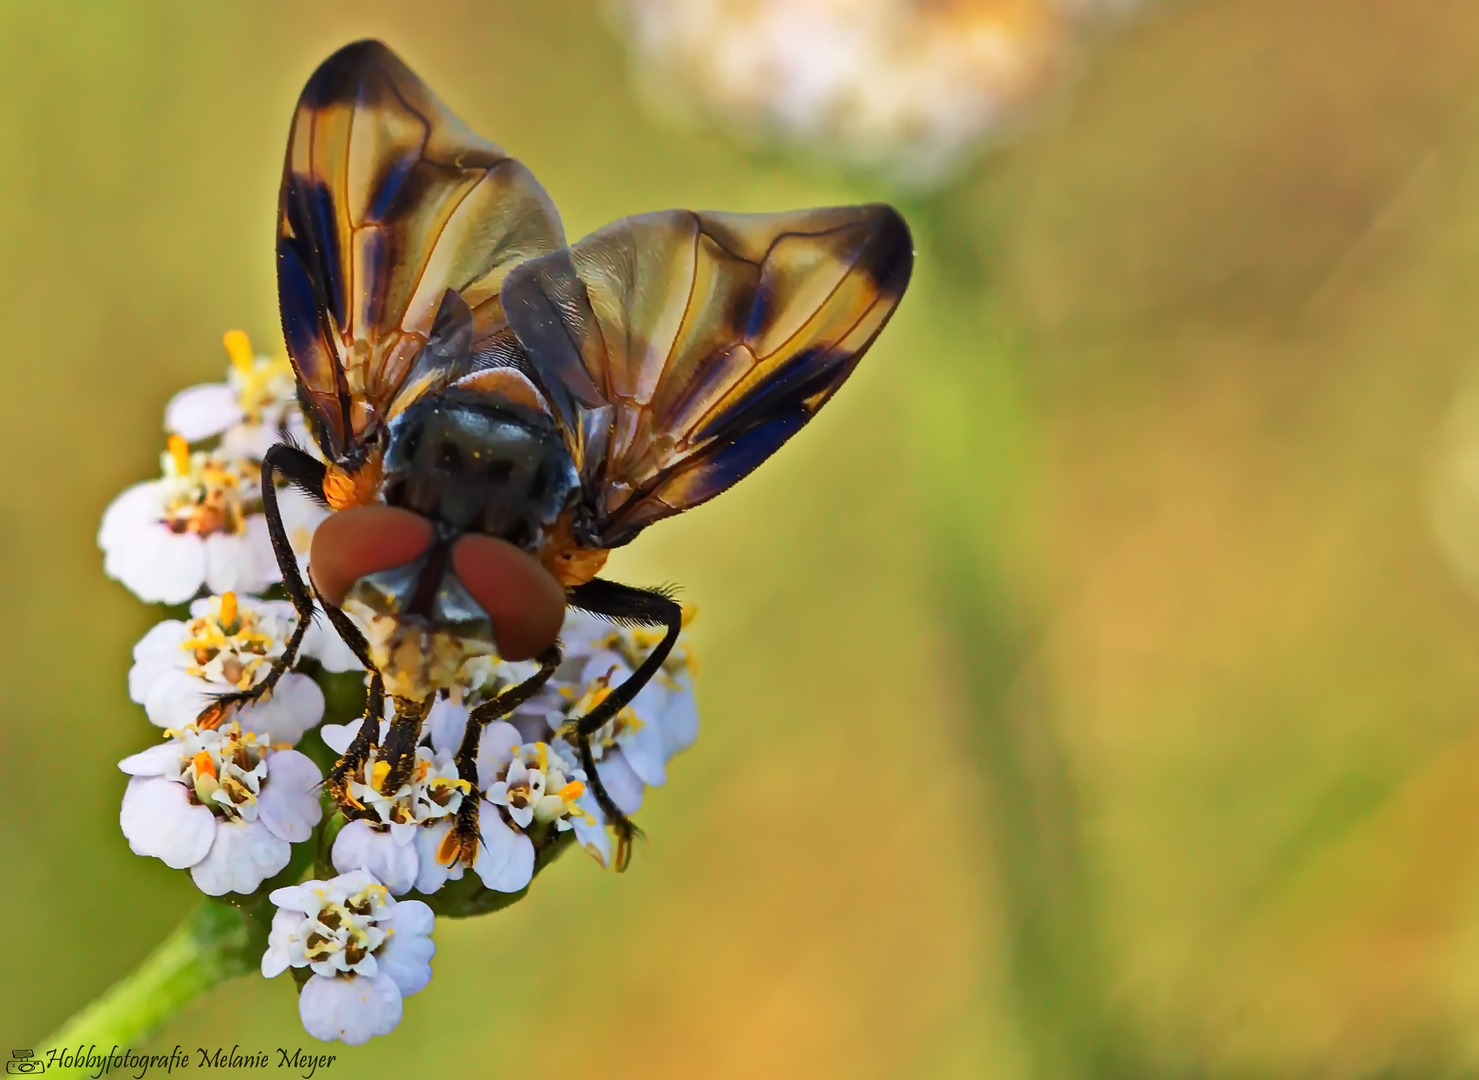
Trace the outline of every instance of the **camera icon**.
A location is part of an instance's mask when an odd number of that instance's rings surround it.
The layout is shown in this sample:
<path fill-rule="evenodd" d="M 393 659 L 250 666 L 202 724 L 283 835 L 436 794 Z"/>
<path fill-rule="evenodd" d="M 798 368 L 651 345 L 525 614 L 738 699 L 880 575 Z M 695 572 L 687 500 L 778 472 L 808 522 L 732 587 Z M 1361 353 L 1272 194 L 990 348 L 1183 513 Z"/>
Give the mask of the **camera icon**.
<path fill-rule="evenodd" d="M 39 1074 L 46 1071 L 46 1062 L 35 1058 L 33 1050 L 12 1050 L 12 1060 L 6 1062 L 6 1073 L 11 1074 Z"/>

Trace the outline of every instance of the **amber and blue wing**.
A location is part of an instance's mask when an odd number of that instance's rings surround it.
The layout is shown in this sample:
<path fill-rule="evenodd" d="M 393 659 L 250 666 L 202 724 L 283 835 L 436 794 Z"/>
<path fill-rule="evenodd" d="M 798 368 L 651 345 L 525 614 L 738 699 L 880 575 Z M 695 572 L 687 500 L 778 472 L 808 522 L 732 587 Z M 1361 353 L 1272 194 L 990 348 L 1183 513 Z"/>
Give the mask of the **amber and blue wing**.
<path fill-rule="evenodd" d="M 504 324 L 499 292 L 509 270 L 521 261 L 563 248 L 563 232 L 553 204 L 526 168 L 465 126 L 394 53 L 377 41 L 360 41 L 338 51 L 318 68 L 301 93 L 292 125 L 280 194 L 278 254 L 279 301 L 284 331 L 307 413 L 323 452 L 333 461 L 351 461 L 384 422 L 417 396 L 457 378 L 467 349 L 424 348 L 438 322 L 456 321 L 446 291 L 459 293 L 472 317 L 474 337 L 495 334 Z"/>
<path fill-rule="evenodd" d="M 528 261 L 508 274 L 502 290 L 503 308 L 576 458 L 601 547 L 624 544 L 650 523 L 700 504 L 742 479 L 806 423 L 845 380 L 891 315 L 907 286 L 914 258 L 909 232 L 899 213 L 885 205 L 871 205 L 755 215 L 670 211 L 623 219 L 563 250 Z"/>

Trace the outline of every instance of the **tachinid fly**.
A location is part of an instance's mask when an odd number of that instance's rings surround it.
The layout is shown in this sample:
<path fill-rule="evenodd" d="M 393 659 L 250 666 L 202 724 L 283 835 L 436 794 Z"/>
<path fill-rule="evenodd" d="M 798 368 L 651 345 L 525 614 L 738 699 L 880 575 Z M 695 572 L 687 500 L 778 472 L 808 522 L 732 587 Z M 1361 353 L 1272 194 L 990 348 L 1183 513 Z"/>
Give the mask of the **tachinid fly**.
<path fill-rule="evenodd" d="M 343 779 L 373 752 L 390 766 L 386 791 L 405 778 L 424 713 L 465 656 L 494 649 L 491 619 L 458 578 L 452 553 L 462 538 L 493 537 L 531 553 L 565 589 L 566 603 L 610 619 L 662 629 L 662 639 L 632 674 L 580 720 L 573 735 L 593 792 L 617 833 L 621 865 L 633 828 L 604 792 L 589 739 L 626 706 L 664 662 L 681 628 L 681 608 L 667 594 L 599 579 L 608 550 L 630 542 L 648 525 L 703 503 L 747 475 L 807 422 L 844 381 L 890 317 L 909 281 L 913 255 L 908 228 L 892 207 L 871 205 L 764 214 L 664 211 L 619 220 L 568 246 L 555 207 L 527 169 L 462 124 L 387 47 L 365 40 L 335 52 L 308 80 L 293 117 L 280 195 L 277 252 L 282 323 L 303 409 L 324 461 L 288 444 L 273 446 L 262 465 L 265 511 L 288 593 L 299 613 L 298 631 L 268 678 L 247 691 L 216 701 L 201 722 L 220 722 L 228 710 L 268 692 L 296 655 L 316 592 L 300 573 L 282 526 L 272 482 L 278 474 L 336 510 L 384 504 L 430 522 L 431 542 L 417 558 L 358 580 L 340 607 L 320 599 L 329 619 L 371 672 L 366 720 L 327 784 L 351 817 Z M 561 662 L 558 642 L 539 654 L 539 673 L 473 709 L 458 761 L 461 778 L 475 785 L 478 733 L 535 694 Z M 476 798 L 470 798 L 438 857 L 472 866 L 479 842 Z M 374 647 L 344 609 L 352 605 L 396 620 L 397 639 Z M 395 698 L 396 716 L 382 745 L 379 724 L 387 691 Z"/>

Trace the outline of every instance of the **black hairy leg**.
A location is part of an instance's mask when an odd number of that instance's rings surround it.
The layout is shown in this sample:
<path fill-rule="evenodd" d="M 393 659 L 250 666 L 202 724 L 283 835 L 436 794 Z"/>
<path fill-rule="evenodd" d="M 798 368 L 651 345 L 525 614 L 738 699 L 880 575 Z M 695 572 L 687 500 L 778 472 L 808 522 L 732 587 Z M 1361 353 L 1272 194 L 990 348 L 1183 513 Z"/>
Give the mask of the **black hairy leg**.
<path fill-rule="evenodd" d="M 342 806 L 347 804 L 347 778 L 359 769 L 379 742 L 379 727 L 384 715 L 384 680 L 370 658 L 368 644 L 358 626 L 338 607 L 327 602 L 314 588 L 318 602 L 331 624 L 358 660 L 370 674 L 365 710 L 359 728 L 350 744 L 334 765 L 325 781 L 325 786 L 337 804 Z"/>
<path fill-rule="evenodd" d="M 421 701 L 395 698 L 396 709 L 380 755 L 380 760 L 390 766 L 383 778 L 378 778 L 374 786 L 383 793 L 393 793 L 409 780 L 414 766 L 416 749 L 424 720 L 435 699 L 434 694 Z M 368 719 L 362 730 L 368 726 Z"/>
<path fill-rule="evenodd" d="M 317 500 L 326 504 L 323 486 L 326 466 L 296 446 L 280 442 L 269 449 L 262 462 L 261 485 L 264 513 L 272 546 L 287 592 L 297 615 L 297 622 L 281 656 L 276 659 L 265 677 L 248 689 L 227 693 L 216 698 L 198 715 L 197 724 L 203 728 L 216 728 L 236 710 L 270 694 L 284 674 L 295 662 L 304 637 L 314 615 L 314 596 L 300 570 L 282 521 L 275 483 L 279 474 Z"/>
<path fill-rule="evenodd" d="M 625 708 L 657 673 L 673 648 L 682 626 L 682 610 L 679 604 L 663 592 L 638 588 L 597 578 L 568 590 L 569 605 L 619 624 L 666 628 L 664 637 L 633 673 L 587 714 L 575 720 L 575 739 L 590 789 L 618 838 L 613 865 L 623 871 L 629 862 L 633 839 L 641 833 L 616 805 L 600 780 L 590 741 L 591 737 Z"/>
<path fill-rule="evenodd" d="M 436 857 L 446 866 L 460 859 L 469 868 L 473 865 L 481 838 L 478 818 L 481 795 L 477 774 L 477 758 L 482 734 L 487 725 L 510 714 L 537 694 L 557 670 L 562 660 L 561 648 L 556 643 L 538 656 L 539 670 L 522 682 L 503 691 L 472 709 L 455 759 L 459 776 L 468 786 L 458 810 L 454 827 L 443 840 Z"/>

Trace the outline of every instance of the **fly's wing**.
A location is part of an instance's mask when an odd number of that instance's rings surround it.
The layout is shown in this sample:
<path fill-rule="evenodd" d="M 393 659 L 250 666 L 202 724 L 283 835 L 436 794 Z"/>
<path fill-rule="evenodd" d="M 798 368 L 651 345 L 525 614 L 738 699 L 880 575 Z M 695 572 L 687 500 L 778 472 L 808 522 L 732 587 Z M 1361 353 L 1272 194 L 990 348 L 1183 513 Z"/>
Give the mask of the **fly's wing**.
<path fill-rule="evenodd" d="M 913 256 L 909 232 L 899 213 L 885 205 L 872 205 L 757 215 L 670 211 L 623 219 L 565 249 L 524 263 L 508 275 L 501 293 L 508 323 L 527 354 L 577 461 L 602 547 L 624 544 L 650 523 L 695 506 L 732 485 L 753 470 L 815 414 L 849 374 L 888 319 L 908 284 Z"/>
<path fill-rule="evenodd" d="M 452 290 L 470 310 L 473 337 L 495 333 L 504 324 L 499 291 L 510 268 L 526 259 L 563 248 L 563 232 L 553 204 L 526 168 L 462 124 L 387 46 L 363 40 L 340 49 L 317 69 L 300 95 L 290 134 L 280 195 L 277 254 L 279 297 L 284 331 L 306 411 L 322 449 L 332 461 L 353 460 L 378 427 L 422 392 L 455 378 L 468 355 L 464 308 L 446 295 Z M 425 349 L 440 315 L 442 327 L 455 326 L 453 337 Z"/>

